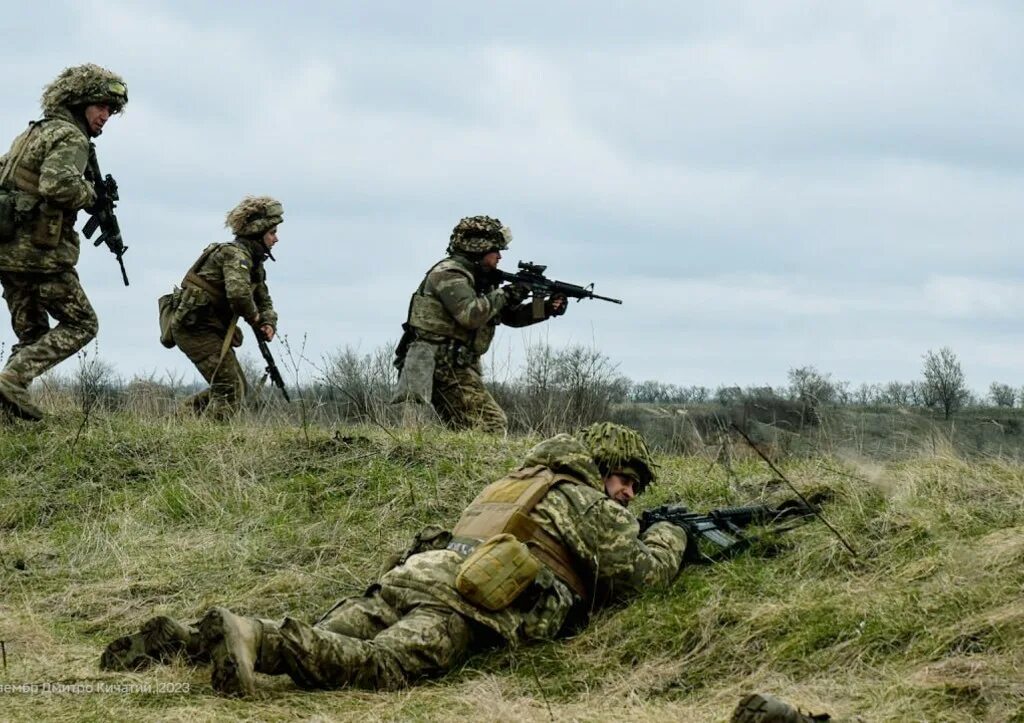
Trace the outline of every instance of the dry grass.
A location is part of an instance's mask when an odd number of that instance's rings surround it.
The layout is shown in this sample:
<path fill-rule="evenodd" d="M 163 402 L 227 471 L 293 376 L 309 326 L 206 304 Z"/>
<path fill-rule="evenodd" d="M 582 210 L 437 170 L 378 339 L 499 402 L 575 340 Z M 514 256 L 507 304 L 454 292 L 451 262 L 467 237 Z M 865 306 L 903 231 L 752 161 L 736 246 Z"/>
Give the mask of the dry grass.
<path fill-rule="evenodd" d="M 47 720 L 555 720 L 725 720 L 740 694 L 752 689 L 772 691 L 808 708 L 873 720 L 986 721 L 1024 720 L 1024 601 L 1024 466 L 999 459 L 968 463 L 939 448 L 939 454 L 887 465 L 860 458 L 813 458 L 787 463 L 785 473 L 804 488 L 827 486 L 836 493 L 827 515 L 861 553 L 852 558 L 821 524 L 806 525 L 753 554 L 718 566 L 687 570 L 670 590 L 649 592 L 629 607 L 603 612 L 583 634 L 571 640 L 479 655 L 445 678 L 401 693 L 301 692 L 287 678 L 262 678 L 259 698 L 241 703 L 213 696 L 206 670 L 176 664 L 137 674 L 102 674 L 95 665 L 104 644 L 158 612 L 195 618 L 212 604 L 225 604 L 242 612 L 315 619 L 338 598 L 362 591 L 390 552 L 399 549 L 426 523 L 449 523 L 484 484 L 512 465 L 533 440 L 379 428 L 309 429 L 247 421 L 227 425 L 97 410 L 82 431 L 78 412 L 69 406 L 41 426 L 13 425 L 0 439 L 0 636 L 6 643 L 8 666 L 0 672 L 0 686 L 49 682 L 178 686 L 177 692 L 0 694 L 0 718 Z M 761 495 L 777 500 L 784 492 L 756 460 L 734 459 L 731 474 L 704 458 L 664 457 L 664 480 L 642 504 L 681 499 L 699 509 L 746 502 Z"/>

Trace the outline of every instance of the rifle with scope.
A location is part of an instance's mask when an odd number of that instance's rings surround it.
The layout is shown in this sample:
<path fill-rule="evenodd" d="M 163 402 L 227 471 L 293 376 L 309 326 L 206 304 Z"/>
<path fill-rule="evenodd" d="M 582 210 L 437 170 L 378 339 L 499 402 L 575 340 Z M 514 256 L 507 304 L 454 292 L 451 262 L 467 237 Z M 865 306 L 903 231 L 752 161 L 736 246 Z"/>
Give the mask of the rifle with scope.
<path fill-rule="evenodd" d="M 708 563 L 731 557 L 748 548 L 757 538 L 746 534 L 746 528 L 753 526 L 769 526 L 780 532 L 793 528 L 779 525 L 783 520 L 796 520 L 816 514 L 811 507 L 799 500 L 787 500 L 776 509 L 763 505 L 754 505 L 716 509 L 704 514 L 692 511 L 680 504 L 663 505 L 643 512 L 640 518 L 641 532 L 657 522 L 668 522 L 685 529 L 688 541 L 686 559 L 691 562 Z M 700 549 L 703 542 L 705 550 Z"/>
<path fill-rule="evenodd" d="M 548 266 L 529 262 L 519 261 L 518 265 L 519 271 L 515 273 L 507 272 L 497 268 L 494 273 L 497 280 L 525 287 L 535 296 L 544 296 L 561 295 L 568 298 L 601 300 L 617 304 L 622 304 L 622 300 L 599 295 L 594 293 L 592 283 L 586 286 L 550 279 L 544 275 Z"/>

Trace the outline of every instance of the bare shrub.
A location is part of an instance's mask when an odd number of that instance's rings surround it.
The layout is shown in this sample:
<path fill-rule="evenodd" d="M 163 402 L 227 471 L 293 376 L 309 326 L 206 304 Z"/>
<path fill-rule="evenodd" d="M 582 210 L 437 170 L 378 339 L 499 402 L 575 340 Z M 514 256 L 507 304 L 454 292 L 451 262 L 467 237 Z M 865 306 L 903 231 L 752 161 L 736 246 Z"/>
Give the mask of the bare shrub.
<path fill-rule="evenodd" d="M 617 365 L 599 350 L 578 345 L 556 351 L 544 342 L 528 347 L 524 368 L 519 377 L 510 382 L 492 383 L 488 386 L 509 417 L 510 430 L 548 435 L 573 430 L 593 422 L 610 418 L 612 404 L 626 400 L 631 384 L 618 371 Z"/>
<path fill-rule="evenodd" d="M 1009 385 L 997 382 L 993 382 L 990 386 L 989 391 L 989 397 L 994 405 L 1001 407 L 1013 407 L 1017 397 L 1017 393 L 1015 389 Z"/>
<path fill-rule="evenodd" d="M 321 402 L 332 407 L 343 420 L 352 421 L 380 423 L 387 418 L 387 410 L 398 379 L 398 372 L 393 363 L 393 345 L 384 345 L 367 354 L 361 354 L 357 349 L 347 346 L 332 356 L 325 359 L 316 379 L 317 394 Z"/>

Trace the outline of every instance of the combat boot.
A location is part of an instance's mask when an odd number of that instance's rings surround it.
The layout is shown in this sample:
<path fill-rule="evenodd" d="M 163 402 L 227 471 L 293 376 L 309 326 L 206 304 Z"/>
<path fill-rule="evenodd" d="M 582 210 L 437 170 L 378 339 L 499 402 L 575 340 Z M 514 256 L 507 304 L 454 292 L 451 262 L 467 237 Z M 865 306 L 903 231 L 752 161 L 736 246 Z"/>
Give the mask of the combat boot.
<path fill-rule="evenodd" d="M 204 648 L 209 651 L 213 665 L 211 684 L 215 691 L 223 695 L 235 697 L 253 696 L 255 692 L 255 668 L 262 642 L 262 625 L 260 621 L 235 615 L 226 608 L 219 607 L 210 609 L 198 624 Z"/>
<path fill-rule="evenodd" d="M 26 384 L 10 370 L 0 371 L 0 406 L 6 409 L 15 416 L 30 421 L 40 421 L 44 416 L 42 410 L 32 402 Z"/>
<path fill-rule="evenodd" d="M 792 706 L 772 696 L 765 694 L 748 694 L 741 699 L 730 719 L 731 723 L 812 723 L 831 720 L 830 714 L 805 714 Z"/>
<path fill-rule="evenodd" d="M 119 638 L 108 645 L 101 656 L 100 669 L 111 671 L 127 671 L 143 669 L 153 663 L 169 663 L 176 655 L 183 655 L 190 663 L 199 663 L 209 659 L 207 651 L 202 648 L 202 642 L 197 629 L 183 624 L 167 616 L 157 616 L 144 623 L 139 633 Z"/>

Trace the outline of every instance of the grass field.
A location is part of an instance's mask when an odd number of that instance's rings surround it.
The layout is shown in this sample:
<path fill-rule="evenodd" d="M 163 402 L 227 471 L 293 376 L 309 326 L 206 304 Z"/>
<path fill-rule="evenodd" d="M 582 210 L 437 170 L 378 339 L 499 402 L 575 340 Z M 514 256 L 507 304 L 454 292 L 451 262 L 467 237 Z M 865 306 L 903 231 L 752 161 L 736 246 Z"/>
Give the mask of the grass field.
<path fill-rule="evenodd" d="M 669 590 L 649 591 L 631 606 L 601 613 L 585 633 L 571 640 L 478 655 L 448 677 L 398 693 L 301 692 L 286 678 L 260 677 L 260 696 L 250 701 L 221 699 L 210 688 L 208 670 L 177 664 L 134 674 L 101 673 L 96 664 L 103 645 L 157 613 L 194 618 L 216 603 L 247 613 L 315 619 L 340 597 L 361 592 L 387 557 L 426 523 L 450 524 L 479 489 L 509 467 L 536 439 L 363 428 L 269 426 L 247 421 L 224 425 L 123 414 L 94 414 L 83 430 L 79 414 L 68 408 L 38 426 L 15 423 L 0 436 L 0 634 L 7 665 L 0 670 L 0 720 L 623 720 L 724 721 L 743 691 L 766 690 L 811 708 L 871 721 L 1024 721 L 1024 466 L 996 455 L 961 460 L 950 446 L 934 442 L 899 461 L 871 461 L 841 451 L 781 462 L 788 477 L 805 490 L 827 487 L 835 493 L 826 515 L 860 553 L 853 558 L 820 523 L 807 524 L 753 553 L 721 565 L 687 569 Z M 637 508 L 679 499 L 699 509 L 787 496 L 760 461 L 736 455 L 730 471 L 702 456 L 662 456 L 663 480 Z"/>

